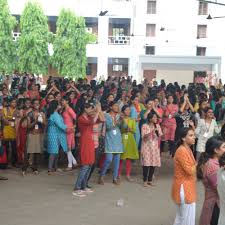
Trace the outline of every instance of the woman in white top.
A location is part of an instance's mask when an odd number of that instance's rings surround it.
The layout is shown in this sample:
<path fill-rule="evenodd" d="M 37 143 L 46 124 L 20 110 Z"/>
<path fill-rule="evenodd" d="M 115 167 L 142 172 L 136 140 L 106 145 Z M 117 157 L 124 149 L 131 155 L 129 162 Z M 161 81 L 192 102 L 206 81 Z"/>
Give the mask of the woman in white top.
<path fill-rule="evenodd" d="M 215 133 L 218 134 L 222 128 L 218 127 L 216 120 L 214 118 L 214 114 L 212 109 L 211 108 L 207 108 L 204 110 L 205 116 L 205 118 L 199 120 L 195 133 L 198 139 L 196 151 L 197 151 L 197 159 L 199 159 L 200 154 L 203 152 L 205 152 L 205 145 L 207 141 L 210 137 L 214 136 Z"/>
<path fill-rule="evenodd" d="M 217 183 L 217 188 L 220 200 L 220 213 L 219 218 L 218 225 L 225 225 L 225 152 L 220 159 L 219 162 L 221 168 L 220 169 L 218 172 Z"/>

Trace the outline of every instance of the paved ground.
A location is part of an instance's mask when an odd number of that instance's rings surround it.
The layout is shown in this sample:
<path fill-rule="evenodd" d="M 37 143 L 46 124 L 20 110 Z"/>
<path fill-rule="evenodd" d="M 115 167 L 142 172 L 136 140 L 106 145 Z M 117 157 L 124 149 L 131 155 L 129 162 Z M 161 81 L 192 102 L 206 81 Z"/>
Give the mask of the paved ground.
<path fill-rule="evenodd" d="M 175 213 L 175 206 L 171 200 L 170 195 L 171 186 L 172 166 L 171 160 L 167 156 L 163 156 L 163 167 L 156 171 L 157 187 L 147 189 L 142 187 L 141 179 L 141 170 L 135 175 L 136 181 L 133 183 L 129 183 L 124 180 L 120 186 L 116 187 L 110 182 L 111 175 L 108 174 L 106 186 L 101 186 L 95 185 L 95 192 L 85 198 L 81 199 L 72 196 L 72 192 L 74 179 L 74 173 L 60 173 L 54 176 L 48 176 L 45 170 L 41 171 L 40 175 L 36 176 L 31 173 L 24 178 L 19 175 L 19 172 L 14 170 L 0 171 L 1 175 L 6 175 L 9 179 L 8 181 L 0 182 L 0 225 L 84 225 L 169 225 L 173 224 Z M 203 197 L 203 192 L 202 185 L 198 182 L 198 192 L 199 198 L 197 204 L 197 220 L 198 220 Z M 119 199 L 124 199 L 124 207 L 118 207 L 116 203 Z M 97 173 L 91 182 L 94 184 L 97 178 Z"/>

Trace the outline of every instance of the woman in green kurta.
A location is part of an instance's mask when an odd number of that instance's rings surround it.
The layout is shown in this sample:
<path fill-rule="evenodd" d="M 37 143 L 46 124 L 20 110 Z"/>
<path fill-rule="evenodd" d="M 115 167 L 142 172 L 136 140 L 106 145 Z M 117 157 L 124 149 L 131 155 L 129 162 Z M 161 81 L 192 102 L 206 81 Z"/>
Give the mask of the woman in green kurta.
<path fill-rule="evenodd" d="M 118 175 L 120 176 L 122 171 L 123 161 L 124 160 L 126 160 L 126 176 L 128 181 L 132 181 L 131 177 L 130 176 L 132 164 L 131 160 L 137 160 L 139 157 L 137 146 L 137 145 L 134 138 L 134 134 L 136 130 L 136 123 L 135 119 L 131 119 L 130 116 L 130 107 L 127 105 L 126 105 L 122 107 L 123 119 L 121 125 L 122 140 L 124 149 L 124 152 L 121 156 L 119 171 Z"/>

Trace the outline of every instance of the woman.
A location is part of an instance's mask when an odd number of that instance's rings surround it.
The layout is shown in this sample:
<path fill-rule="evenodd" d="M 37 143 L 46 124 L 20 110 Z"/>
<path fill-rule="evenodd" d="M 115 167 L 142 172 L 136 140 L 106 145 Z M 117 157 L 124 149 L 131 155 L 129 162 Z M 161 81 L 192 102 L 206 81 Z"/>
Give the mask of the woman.
<path fill-rule="evenodd" d="M 219 169 L 219 160 L 221 156 L 225 153 L 225 142 L 221 139 L 223 138 L 214 137 L 210 137 L 206 143 L 206 145 L 205 152 L 201 154 L 197 167 L 197 174 L 198 178 L 202 180 L 205 190 L 205 199 L 204 201 L 200 219 L 200 225 L 204 225 L 208 224 L 212 225 L 216 225 L 218 224 L 219 212 L 219 196 L 217 190 L 217 173 Z"/>
<path fill-rule="evenodd" d="M 178 140 L 179 138 L 179 136 L 180 130 L 186 127 L 193 127 L 191 128 L 195 129 L 194 124 L 193 118 L 194 114 L 194 109 L 192 105 L 189 100 L 188 96 L 186 95 L 185 95 L 182 102 L 181 101 L 179 113 L 176 116 L 176 122 L 177 126 L 175 136 L 175 140 Z"/>
<path fill-rule="evenodd" d="M 54 99 L 58 101 L 60 103 L 61 103 L 62 97 L 60 92 L 55 92 L 54 97 Z"/>
<path fill-rule="evenodd" d="M 68 96 L 64 96 L 62 102 L 62 106 L 63 110 L 62 114 L 64 121 L 64 122 L 67 127 L 71 127 L 75 126 L 76 115 L 72 108 L 69 106 L 69 102 L 70 100 Z M 67 135 L 67 142 L 68 150 L 67 154 L 68 164 L 67 171 L 71 171 L 74 164 L 74 167 L 77 163 L 72 153 L 72 151 L 75 147 L 75 129 L 73 130 L 67 131 L 66 137 Z"/>
<path fill-rule="evenodd" d="M 141 156 L 141 161 L 143 168 L 143 177 L 144 187 L 153 186 L 152 180 L 154 175 L 155 167 L 160 167 L 161 165 L 160 151 L 159 144 L 159 140 L 162 135 L 162 132 L 160 127 L 157 123 L 158 118 L 156 113 L 152 111 L 148 114 L 147 119 L 147 123 L 142 126 L 142 135 Z"/>
<path fill-rule="evenodd" d="M 9 107 L 4 107 L 3 110 L 3 120 L 4 124 L 3 133 L 3 139 L 6 146 L 7 156 L 7 157 L 9 161 L 10 151 L 9 145 L 11 145 L 11 162 L 12 166 L 16 166 L 18 157 L 17 156 L 16 136 L 16 126 L 15 122 L 17 114 L 16 105 L 16 99 L 13 98 L 9 100 Z"/>
<path fill-rule="evenodd" d="M 31 168 L 36 175 L 38 174 L 38 167 L 40 160 L 40 154 L 42 153 L 43 137 L 44 128 L 46 124 L 46 121 L 45 116 L 40 110 L 40 104 L 39 100 L 35 99 L 32 102 L 32 106 L 33 110 L 29 113 L 28 112 L 27 119 L 28 121 L 27 126 L 28 130 L 27 135 L 27 148 L 25 154 L 24 165 L 22 169 L 22 176 L 26 175 L 27 170 L 30 165 L 32 167 Z"/>
<path fill-rule="evenodd" d="M 214 118 L 214 114 L 212 109 L 210 108 L 206 108 L 204 111 L 205 115 L 205 119 L 200 119 L 199 122 L 195 131 L 195 133 L 198 139 L 197 148 L 196 147 L 197 155 L 197 159 L 199 158 L 201 153 L 205 151 L 205 145 L 208 139 L 214 135 L 215 133 L 218 134 L 219 134 L 220 130 L 222 129 L 218 127 L 217 123 Z"/>
<path fill-rule="evenodd" d="M 208 101 L 205 99 L 204 99 L 200 101 L 199 104 L 199 108 L 196 113 L 195 116 L 196 123 L 197 125 L 200 119 L 204 119 L 205 118 L 205 114 L 204 111 L 208 106 Z"/>
<path fill-rule="evenodd" d="M 219 162 L 220 167 L 221 167 L 218 172 L 217 183 L 218 183 L 217 188 L 220 199 L 220 213 L 219 218 L 218 225 L 225 225 L 225 154 L 223 154 L 220 159 Z"/>
<path fill-rule="evenodd" d="M 104 185 L 104 177 L 112 161 L 113 160 L 114 160 L 113 171 L 113 182 L 115 185 L 119 185 L 120 183 L 118 179 L 118 173 L 120 161 L 120 156 L 123 152 L 122 135 L 121 137 L 120 127 L 119 127 L 121 122 L 120 119 L 119 110 L 119 106 L 116 101 L 110 103 L 110 112 L 105 114 L 106 131 L 105 144 L 105 156 L 106 156 L 103 167 L 102 168 L 100 173 L 99 184 Z"/>
<path fill-rule="evenodd" d="M 64 124 L 62 116 L 57 112 L 61 109 L 61 107 L 58 102 L 58 101 L 54 100 L 50 102 L 49 107 L 47 113 L 48 122 L 47 135 L 47 150 L 49 154 L 48 174 L 52 176 L 57 169 L 58 163 L 58 156 L 60 145 L 65 153 L 66 151 L 67 153 L 67 147 L 66 132 L 74 129 L 74 127 L 68 127 Z"/>
<path fill-rule="evenodd" d="M 177 128 L 176 123 L 175 117 L 178 111 L 178 107 L 175 103 L 174 105 L 174 99 L 172 95 L 168 95 L 167 98 L 167 105 L 164 110 L 163 117 L 162 128 L 163 134 L 162 138 L 162 142 L 168 141 L 170 155 L 173 155 L 174 153 L 175 147 L 174 145 L 176 126 Z"/>
<path fill-rule="evenodd" d="M 172 189 L 172 198 L 177 206 L 177 211 L 175 220 L 174 225 L 194 225 L 195 223 L 196 196 L 196 162 L 193 155 L 191 148 L 195 143 L 195 134 L 192 128 L 183 128 L 180 133 L 180 137 L 178 145 L 179 146 L 175 153 L 174 160 L 174 173 Z"/>
<path fill-rule="evenodd" d="M 28 90 L 29 88 L 28 95 L 30 99 L 40 99 L 39 90 L 38 92 L 37 88 L 33 82 L 29 87 Z"/>
<path fill-rule="evenodd" d="M 99 118 L 100 108 L 99 104 L 96 108 L 96 113 L 93 118 L 93 110 L 94 110 L 93 106 L 89 103 L 85 103 L 82 108 L 81 110 L 81 114 L 78 119 L 78 126 L 80 133 L 80 162 L 81 166 L 77 180 L 75 184 L 73 195 L 80 197 L 86 197 L 85 193 L 89 193 L 93 192 L 91 189 L 87 188 L 87 182 L 91 169 L 91 168 L 95 161 L 95 149 L 93 137 L 93 124 L 97 122 L 97 119 Z"/>
<path fill-rule="evenodd" d="M 131 99 L 130 103 L 131 101 L 130 112 L 131 110 L 130 116 L 133 120 L 134 118 L 136 122 L 136 129 L 134 135 L 134 136 L 136 143 L 137 147 L 139 147 L 140 137 L 139 121 L 141 120 L 140 115 L 141 109 L 139 104 L 139 100 L 138 96 L 134 95 L 130 97 L 132 98 Z"/>
<path fill-rule="evenodd" d="M 123 160 L 126 160 L 126 176 L 127 180 L 131 182 L 132 180 L 130 176 L 131 174 L 132 165 L 132 161 L 130 160 L 136 160 L 139 158 L 138 149 L 134 138 L 134 134 L 136 129 L 136 124 L 135 120 L 130 118 L 130 109 L 129 105 L 125 105 L 122 107 L 123 119 L 121 127 L 122 139 L 124 149 L 124 153 L 120 155 L 121 160 L 120 161 L 119 174 L 118 172 L 119 178 L 120 178 L 122 170 Z"/>

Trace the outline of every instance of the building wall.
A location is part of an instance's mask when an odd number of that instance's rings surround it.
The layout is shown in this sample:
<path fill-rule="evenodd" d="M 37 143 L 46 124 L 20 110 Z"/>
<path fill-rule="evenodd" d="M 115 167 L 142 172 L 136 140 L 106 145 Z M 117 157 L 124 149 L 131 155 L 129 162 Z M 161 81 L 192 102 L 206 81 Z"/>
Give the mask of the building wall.
<path fill-rule="evenodd" d="M 143 76 L 143 70 L 140 75 L 140 68 L 139 55 L 145 54 L 145 46 L 148 44 L 155 47 L 155 54 L 161 56 L 171 56 L 175 55 L 186 56 L 196 56 L 196 47 L 207 47 L 206 56 L 222 56 L 222 77 L 225 82 L 225 33 L 221 29 L 225 27 L 225 19 L 206 20 L 207 15 L 202 16 L 198 15 L 198 8 L 199 2 L 195 0 L 175 0 L 171 1 L 165 0 L 157 0 L 157 10 L 156 14 L 147 14 L 147 0 L 133 0 L 129 1 L 101 0 L 37 0 L 42 6 L 46 15 L 51 16 L 57 16 L 62 8 L 69 8 L 75 12 L 78 16 L 91 17 L 98 17 L 98 37 L 98 44 L 91 44 L 87 46 L 87 57 L 98 57 L 97 75 L 107 78 L 108 72 L 108 57 L 114 57 L 129 58 L 129 75 L 133 75 L 134 79 L 138 79 Z M 122 46 L 108 45 L 108 37 L 111 32 L 111 26 L 109 23 L 109 18 L 131 18 L 130 33 L 135 35 L 131 37 L 130 45 Z M 8 0 L 12 14 L 21 14 L 25 4 L 29 0 Z M 221 6 L 210 4 L 208 5 L 209 13 L 213 16 L 224 16 L 224 12 L 225 6 Z M 197 24 L 203 24 L 207 25 L 207 38 L 197 39 Z M 156 24 L 156 33 L 155 37 L 150 37 L 146 38 L 146 24 Z M 99 17 L 98 16 L 99 12 L 104 10 L 108 10 L 108 16 Z M 166 30 L 160 31 L 161 26 Z M 183 76 L 184 78 L 186 73 L 184 70 Z"/>
<path fill-rule="evenodd" d="M 179 70 L 181 71 L 171 70 L 157 70 L 156 75 L 156 79 L 158 82 L 162 79 L 164 79 L 166 83 L 174 83 L 176 80 L 179 84 L 183 84 L 187 85 L 191 82 L 193 82 L 193 71 L 186 71 Z"/>

